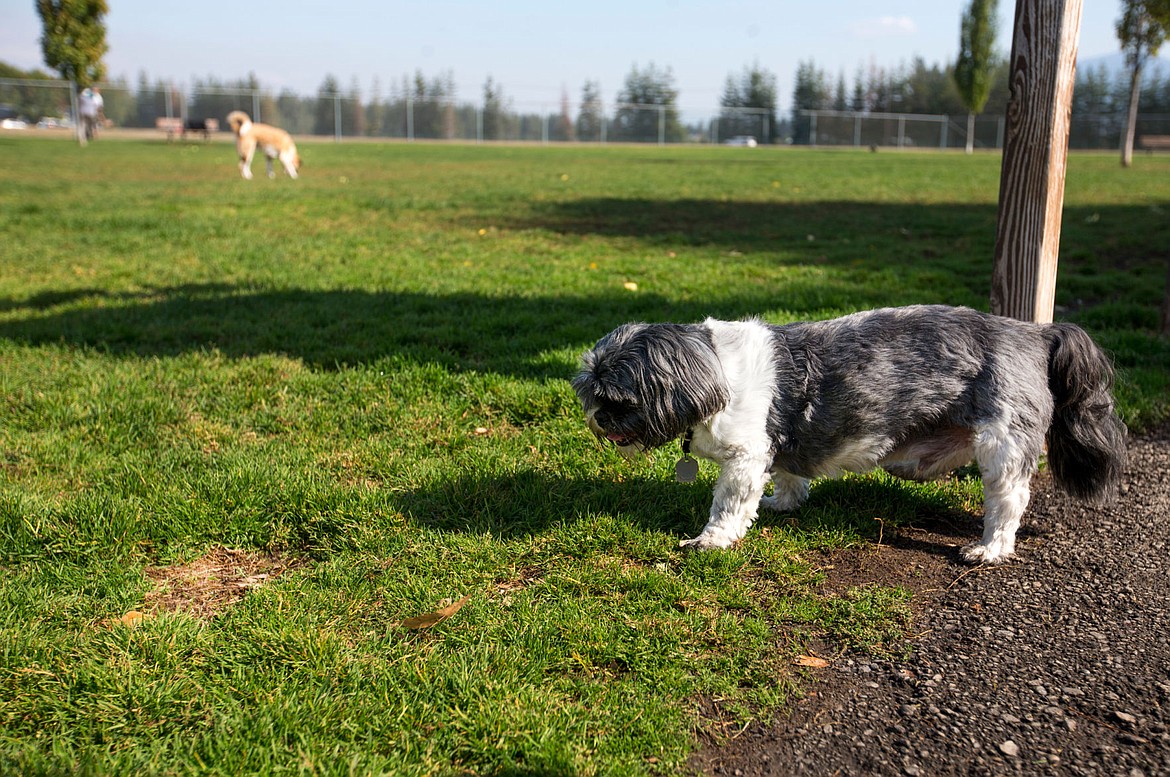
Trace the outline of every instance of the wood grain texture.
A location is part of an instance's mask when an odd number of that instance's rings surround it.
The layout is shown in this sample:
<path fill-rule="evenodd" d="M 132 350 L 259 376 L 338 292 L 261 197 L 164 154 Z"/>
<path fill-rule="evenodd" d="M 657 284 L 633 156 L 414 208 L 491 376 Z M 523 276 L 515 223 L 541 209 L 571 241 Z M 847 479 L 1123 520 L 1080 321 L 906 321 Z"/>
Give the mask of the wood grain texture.
<path fill-rule="evenodd" d="M 998 220 L 991 295 L 991 312 L 1024 320 L 1051 322 L 1053 311 L 1070 118 L 1082 0 L 1017 0 L 1011 57 L 1010 90 L 1000 188 Z"/>

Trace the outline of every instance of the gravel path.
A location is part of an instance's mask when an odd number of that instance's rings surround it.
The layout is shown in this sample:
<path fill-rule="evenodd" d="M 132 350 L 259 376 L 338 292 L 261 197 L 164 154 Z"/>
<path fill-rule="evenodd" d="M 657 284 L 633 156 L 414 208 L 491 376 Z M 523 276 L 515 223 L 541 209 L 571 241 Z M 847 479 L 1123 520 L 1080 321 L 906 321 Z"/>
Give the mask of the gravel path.
<path fill-rule="evenodd" d="M 1130 442 L 1131 461 L 1120 499 L 1106 508 L 1086 507 L 1054 491 L 1043 473 L 1033 481 L 1033 497 L 1018 543 L 1019 559 L 1003 566 L 970 568 L 959 564 L 957 546 L 977 536 L 975 526 L 905 530 L 843 564 L 852 578 L 873 574 L 866 582 L 907 585 L 919 591 L 915 649 L 910 660 L 894 663 L 846 653 L 816 675 L 808 694 L 776 726 L 750 728 L 731 741 L 706 747 L 691 763 L 701 773 L 719 775 L 999 775 L 1026 774 L 1170 776 L 1170 426 Z"/>

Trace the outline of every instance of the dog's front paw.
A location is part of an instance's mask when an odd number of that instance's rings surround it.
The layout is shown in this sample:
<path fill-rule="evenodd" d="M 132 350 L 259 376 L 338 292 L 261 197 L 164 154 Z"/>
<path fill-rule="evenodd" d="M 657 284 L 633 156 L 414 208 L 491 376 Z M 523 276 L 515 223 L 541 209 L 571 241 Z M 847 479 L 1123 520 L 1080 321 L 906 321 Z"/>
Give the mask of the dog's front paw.
<path fill-rule="evenodd" d="M 961 550 L 962 558 L 967 562 L 973 564 L 999 564 L 1010 560 L 1014 555 L 1014 550 L 1003 547 L 1000 543 L 986 544 L 982 542 L 976 542 L 965 546 Z"/>
<path fill-rule="evenodd" d="M 707 550 L 727 548 L 734 544 L 735 540 L 704 531 L 694 538 L 680 541 L 679 548 L 685 550 Z"/>

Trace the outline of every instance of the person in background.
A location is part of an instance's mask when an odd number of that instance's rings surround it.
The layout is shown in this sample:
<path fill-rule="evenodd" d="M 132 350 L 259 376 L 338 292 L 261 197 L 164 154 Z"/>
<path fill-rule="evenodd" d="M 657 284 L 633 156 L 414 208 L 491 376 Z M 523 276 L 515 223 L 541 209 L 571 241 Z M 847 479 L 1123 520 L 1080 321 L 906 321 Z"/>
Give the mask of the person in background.
<path fill-rule="evenodd" d="M 82 91 L 79 98 L 79 110 L 82 126 L 82 133 L 80 137 L 81 144 L 85 145 L 89 140 L 96 139 L 97 129 L 104 115 L 104 101 L 97 87 L 89 87 Z"/>

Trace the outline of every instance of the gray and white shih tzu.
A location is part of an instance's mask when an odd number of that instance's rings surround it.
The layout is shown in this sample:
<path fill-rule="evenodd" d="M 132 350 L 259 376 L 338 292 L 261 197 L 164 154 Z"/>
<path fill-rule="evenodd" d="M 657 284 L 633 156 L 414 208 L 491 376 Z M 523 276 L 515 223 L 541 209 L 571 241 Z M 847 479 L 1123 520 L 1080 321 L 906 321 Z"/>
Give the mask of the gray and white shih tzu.
<path fill-rule="evenodd" d="M 984 481 L 985 509 L 983 539 L 962 549 L 969 562 L 1001 562 L 1013 555 L 1017 530 L 1029 500 L 1029 484 L 1045 446 L 1054 480 L 1066 493 L 1100 502 L 1115 493 L 1126 459 L 1126 428 L 1113 409 L 1111 361 L 1082 329 L 1068 323 L 1034 324 L 946 306 L 913 306 L 862 312 L 832 320 L 776 326 L 757 320 L 730 322 L 711 319 L 693 325 L 630 323 L 611 331 L 586 353 L 573 384 L 592 431 L 628 451 L 649 451 L 681 437 L 685 456 L 678 466 L 680 480 L 692 479 L 698 468 L 690 452 L 720 464 L 709 520 L 700 535 L 679 544 L 700 549 L 727 547 L 744 536 L 761 507 L 779 511 L 794 509 L 807 498 L 810 478 L 883 468 L 902 478 L 932 479 L 975 460 Z M 763 493 L 771 480 L 773 495 Z"/>

